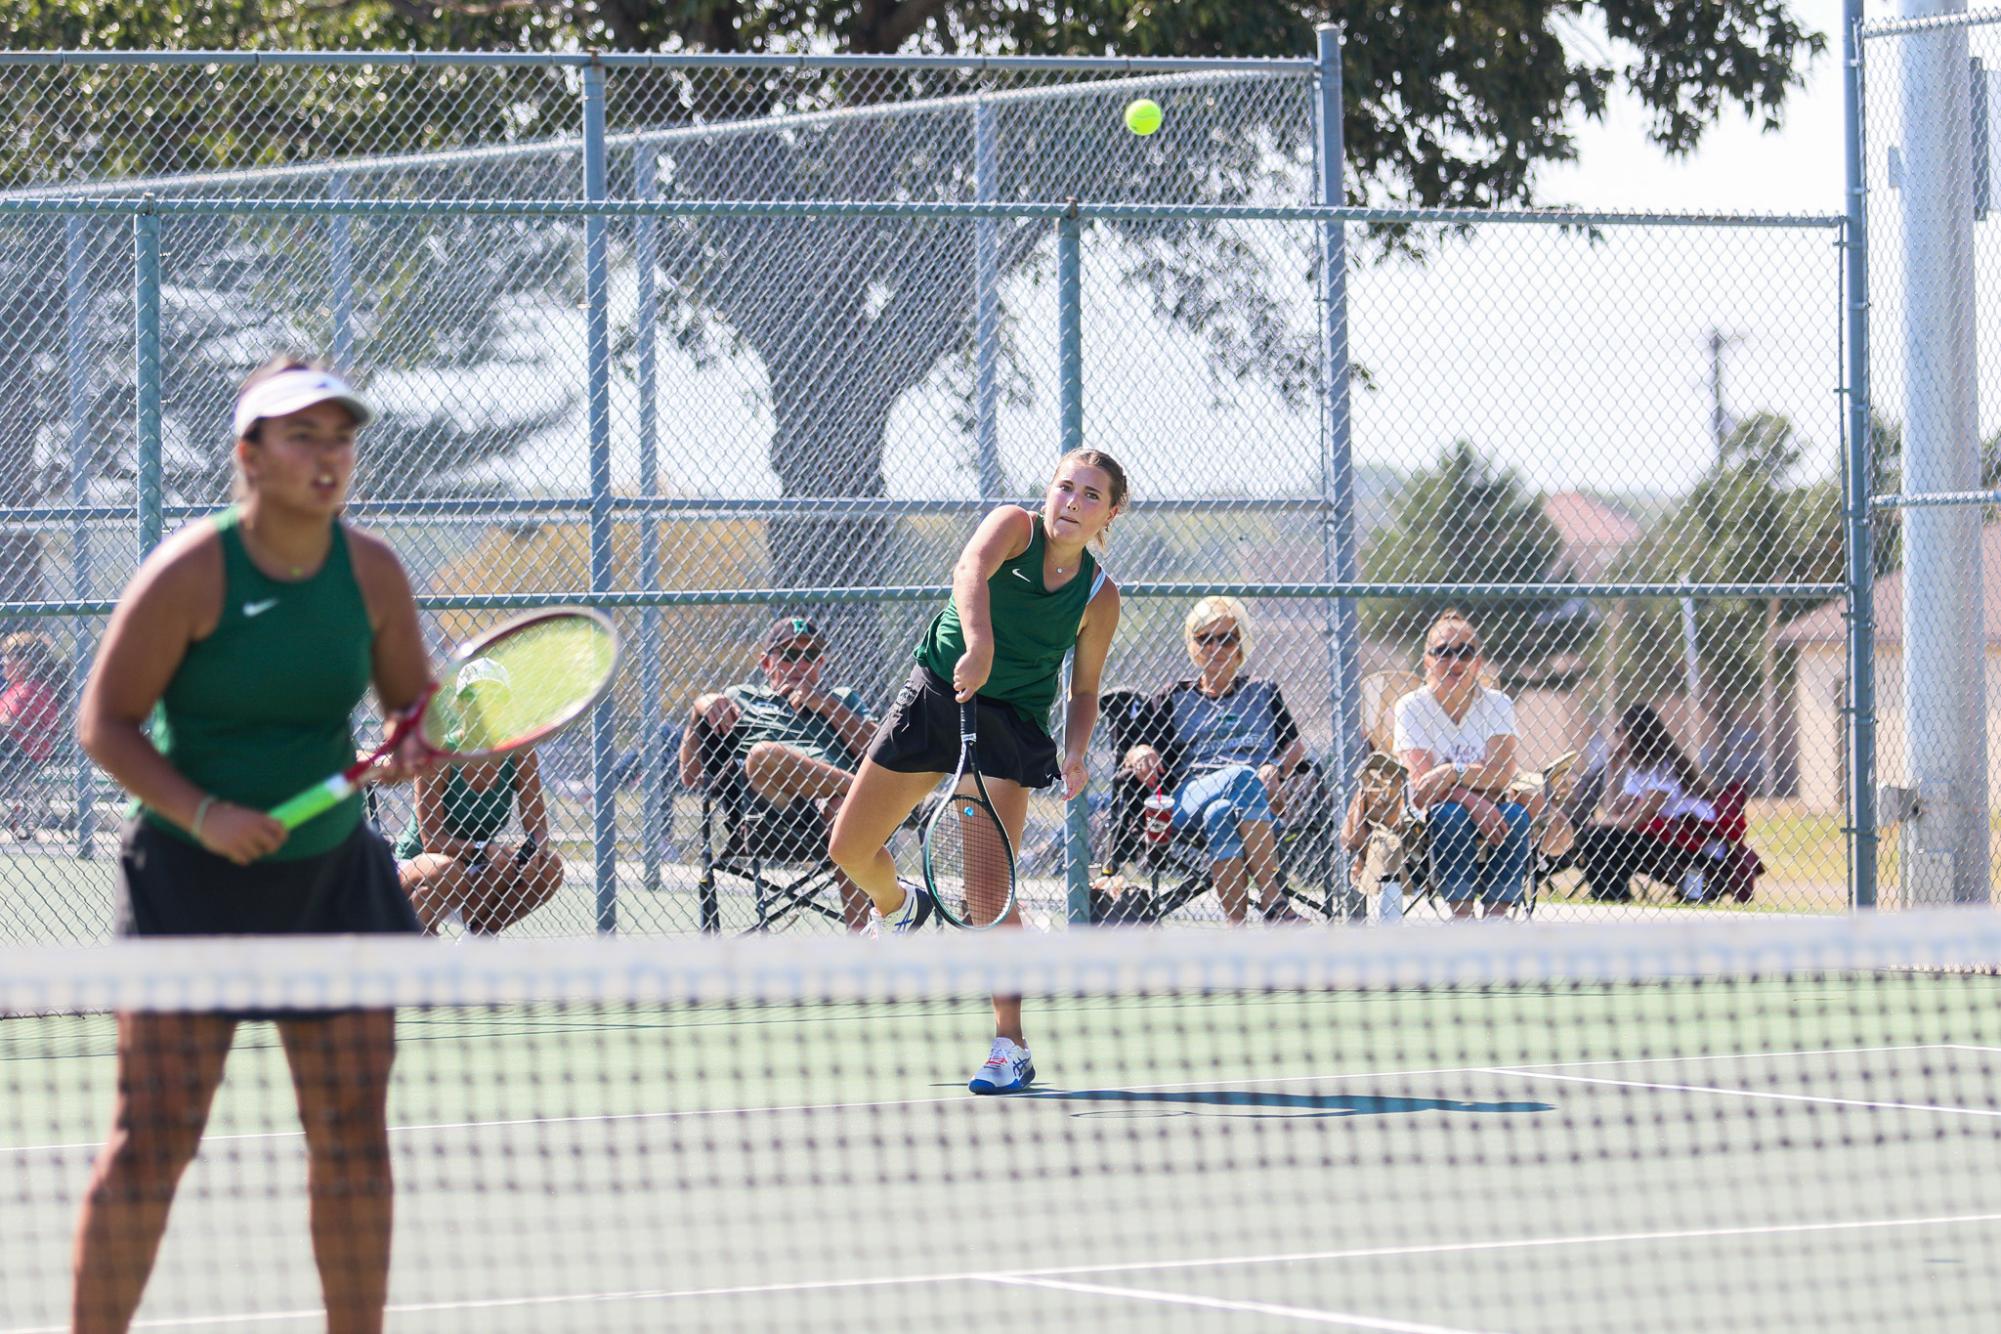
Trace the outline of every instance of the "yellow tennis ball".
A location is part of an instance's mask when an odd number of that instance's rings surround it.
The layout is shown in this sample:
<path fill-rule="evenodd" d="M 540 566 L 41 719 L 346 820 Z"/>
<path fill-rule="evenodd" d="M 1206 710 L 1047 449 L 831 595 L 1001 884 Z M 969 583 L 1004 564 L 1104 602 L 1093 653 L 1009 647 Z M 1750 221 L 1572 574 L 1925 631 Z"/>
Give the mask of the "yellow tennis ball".
<path fill-rule="evenodd" d="M 1124 115 L 1125 124 L 1132 133 L 1139 136 L 1149 136 L 1161 127 L 1164 112 L 1158 103 L 1150 99 L 1140 99 L 1132 102 L 1125 108 Z"/>

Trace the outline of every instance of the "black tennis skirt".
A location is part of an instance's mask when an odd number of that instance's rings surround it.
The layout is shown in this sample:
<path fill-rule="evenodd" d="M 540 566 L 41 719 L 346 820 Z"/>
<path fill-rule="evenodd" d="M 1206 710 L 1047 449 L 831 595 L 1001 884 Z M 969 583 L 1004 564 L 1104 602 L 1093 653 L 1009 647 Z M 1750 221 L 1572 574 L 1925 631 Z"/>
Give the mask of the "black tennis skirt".
<path fill-rule="evenodd" d="M 295 860 L 255 862 L 244 867 L 174 836 L 135 816 L 125 822 L 121 841 L 116 930 L 121 937 L 259 934 L 419 934 L 423 929 L 400 883 L 389 845 L 365 822 L 360 822 L 346 841 L 325 853 Z"/>
<path fill-rule="evenodd" d="M 899 772 L 951 774 L 958 766 L 960 708 L 950 683 L 919 664 L 900 692 L 876 734 L 867 757 L 881 767 Z M 1003 779 L 1033 790 L 1046 787 L 1060 778 L 1057 743 L 1044 731 L 1022 717 L 1012 705 L 976 696 L 977 755 L 981 772 L 988 779 Z"/>

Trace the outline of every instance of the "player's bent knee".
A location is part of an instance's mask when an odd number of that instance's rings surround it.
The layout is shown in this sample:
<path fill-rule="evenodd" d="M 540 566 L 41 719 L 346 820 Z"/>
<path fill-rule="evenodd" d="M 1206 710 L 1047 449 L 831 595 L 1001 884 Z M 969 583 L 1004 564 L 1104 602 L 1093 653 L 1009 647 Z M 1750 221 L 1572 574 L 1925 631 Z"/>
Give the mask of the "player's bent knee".
<path fill-rule="evenodd" d="M 779 780 L 798 757 L 791 748 L 780 742 L 764 741 L 754 744 L 746 754 L 743 762 L 746 776 L 753 787 L 760 791 Z"/>

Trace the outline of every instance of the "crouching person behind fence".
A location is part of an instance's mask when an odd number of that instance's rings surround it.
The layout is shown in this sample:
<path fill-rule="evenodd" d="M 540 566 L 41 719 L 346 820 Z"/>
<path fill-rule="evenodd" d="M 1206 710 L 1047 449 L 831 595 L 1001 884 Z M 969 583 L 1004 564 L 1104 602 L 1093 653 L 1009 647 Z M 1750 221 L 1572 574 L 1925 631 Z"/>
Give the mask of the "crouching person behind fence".
<path fill-rule="evenodd" d="M 550 900 L 563 881 L 563 861 L 552 844 L 539 758 L 532 748 L 500 759 L 453 766 L 418 779 L 415 790 L 415 814 L 396 845 L 400 880 L 426 930 L 433 933 L 455 919 L 470 933 L 498 933 Z M 503 668 L 487 659 L 475 659 L 458 669 L 452 688 L 459 693 L 508 689 Z M 521 837 L 504 838 L 518 810 Z"/>

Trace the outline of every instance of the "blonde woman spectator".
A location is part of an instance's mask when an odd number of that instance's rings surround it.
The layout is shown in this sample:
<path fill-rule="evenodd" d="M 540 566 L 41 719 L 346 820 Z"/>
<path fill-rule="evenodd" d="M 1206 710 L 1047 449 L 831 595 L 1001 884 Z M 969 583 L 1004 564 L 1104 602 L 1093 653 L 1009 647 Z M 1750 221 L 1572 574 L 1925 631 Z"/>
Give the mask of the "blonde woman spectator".
<path fill-rule="evenodd" d="M 1201 830 L 1217 895 L 1229 920 L 1240 922 L 1247 917 L 1249 885 L 1255 884 L 1260 912 L 1270 921 L 1299 921 L 1284 900 L 1278 878 L 1276 824 L 1285 811 L 1287 792 L 1307 761 L 1297 728 L 1276 683 L 1244 674 L 1251 646 L 1251 623 L 1245 607 L 1233 597 L 1211 596 L 1198 601 L 1184 621 L 1184 642 L 1196 674 L 1173 683 L 1154 696 L 1136 730 L 1142 740 L 1122 756 L 1122 767 L 1144 786 L 1169 792 L 1175 799 L 1174 828 Z"/>

